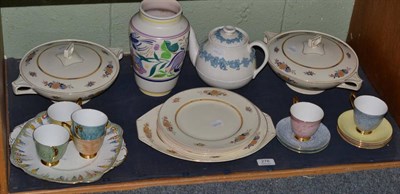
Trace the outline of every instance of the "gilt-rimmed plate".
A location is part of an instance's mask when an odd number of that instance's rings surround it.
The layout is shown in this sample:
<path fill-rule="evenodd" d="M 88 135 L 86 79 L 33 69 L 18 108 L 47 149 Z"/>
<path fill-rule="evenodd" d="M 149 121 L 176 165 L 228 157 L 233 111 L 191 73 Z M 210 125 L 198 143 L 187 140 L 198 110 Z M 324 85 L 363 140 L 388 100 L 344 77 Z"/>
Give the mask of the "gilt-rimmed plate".
<path fill-rule="evenodd" d="M 99 179 L 107 172 L 116 166 L 122 163 L 126 155 L 127 151 L 126 146 L 124 149 L 124 143 L 122 135 L 123 131 L 119 125 L 112 123 L 107 129 L 106 136 L 103 145 L 94 159 L 83 159 L 75 148 L 72 141 L 69 144 L 66 153 L 61 159 L 59 165 L 52 167 L 48 167 L 42 164 L 36 153 L 36 151 L 32 136 L 33 130 L 44 124 L 48 123 L 48 118 L 46 113 L 42 112 L 22 126 L 19 133 L 15 138 L 11 137 L 10 142 L 13 142 L 11 149 L 10 160 L 13 165 L 20 168 L 30 175 L 37 178 L 53 182 L 72 184 L 84 182 L 85 183 L 93 182 Z"/>
<path fill-rule="evenodd" d="M 187 152 L 181 152 L 176 146 L 167 144 L 160 139 L 157 133 L 157 121 L 158 113 L 162 105 L 159 105 L 143 115 L 137 120 L 137 124 L 138 136 L 141 141 L 158 151 L 165 154 L 176 158 L 185 160 L 189 161 L 209 163 L 221 162 L 230 161 L 242 158 L 253 154 L 258 151 L 264 147 L 274 138 L 276 134 L 274 126 L 270 117 L 266 114 L 262 117 L 260 126 L 256 133 L 257 133 L 249 142 L 236 150 L 224 153 L 220 153 L 215 155 L 211 155 L 191 154 Z"/>
<path fill-rule="evenodd" d="M 12 147 L 13 143 L 14 143 L 16 138 L 17 138 L 21 131 L 24 127 L 26 123 L 33 122 L 31 121 L 37 118 L 34 118 L 17 126 L 11 131 L 9 139 L 9 146 Z M 128 152 L 125 141 L 124 140 L 119 153 L 116 160 L 113 165 L 112 168 L 108 169 L 110 170 L 118 166 L 124 161 L 126 157 Z M 44 114 L 44 113 L 45 112 L 41 113 L 38 115 Z"/>
<path fill-rule="evenodd" d="M 162 106 L 159 112 L 158 123 L 162 133 L 171 141 L 178 146 L 191 152 L 198 153 L 218 153 L 233 150 L 251 141 L 260 124 L 260 116 L 254 105 L 244 97 L 228 90 L 213 88 L 196 88 L 183 91 L 169 98 Z"/>

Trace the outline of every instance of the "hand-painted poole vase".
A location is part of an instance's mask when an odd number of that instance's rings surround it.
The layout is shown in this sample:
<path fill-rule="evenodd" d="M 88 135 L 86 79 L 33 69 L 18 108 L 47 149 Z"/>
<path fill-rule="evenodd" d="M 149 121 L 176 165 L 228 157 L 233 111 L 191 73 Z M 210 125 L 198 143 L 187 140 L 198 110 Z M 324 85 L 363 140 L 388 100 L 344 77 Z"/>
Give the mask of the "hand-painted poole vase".
<path fill-rule="evenodd" d="M 130 49 L 133 62 L 133 67 L 135 74 L 135 80 L 141 91 L 147 95 L 152 96 L 163 96 L 169 93 L 177 83 L 182 64 L 186 53 L 190 26 L 188 21 L 182 14 L 182 9 L 180 4 L 176 1 L 142 0 L 139 11 L 131 18 L 130 25 Z"/>

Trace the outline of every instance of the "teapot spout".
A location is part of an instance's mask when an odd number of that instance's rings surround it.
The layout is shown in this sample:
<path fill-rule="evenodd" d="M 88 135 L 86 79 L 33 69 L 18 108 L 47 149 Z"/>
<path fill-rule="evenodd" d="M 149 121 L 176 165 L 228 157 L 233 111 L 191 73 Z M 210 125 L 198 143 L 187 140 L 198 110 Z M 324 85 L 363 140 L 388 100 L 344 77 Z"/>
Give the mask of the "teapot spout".
<path fill-rule="evenodd" d="M 196 60 L 198 55 L 199 49 L 199 44 L 198 44 L 196 36 L 194 31 L 192 27 L 190 27 L 189 40 L 189 56 L 191 61 L 194 66 L 196 65 Z"/>

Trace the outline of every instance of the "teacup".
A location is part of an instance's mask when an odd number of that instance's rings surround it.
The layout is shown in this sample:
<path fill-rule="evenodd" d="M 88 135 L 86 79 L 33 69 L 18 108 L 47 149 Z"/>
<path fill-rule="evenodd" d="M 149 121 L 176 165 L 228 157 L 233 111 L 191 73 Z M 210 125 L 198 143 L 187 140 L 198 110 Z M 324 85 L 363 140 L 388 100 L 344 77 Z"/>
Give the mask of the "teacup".
<path fill-rule="evenodd" d="M 364 135 L 370 134 L 375 129 L 379 126 L 388 110 L 388 107 L 384 101 L 374 96 L 368 95 L 363 95 L 356 97 L 353 93 L 352 98 L 352 105 L 354 109 L 354 121 L 356 125 L 358 132 Z"/>
<path fill-rule="evenodd" d="M 83 109 L 75 111 L 71 116 L 72 124 L 71 130 L 74 137 L 84 140 L 94 140 L 99 138 L 104 135 L 106 131 L 106 127 L 108 123 L 108 119 L 107 115 L 100 111 L 93 109 Z"/>
<path fill-rule="evenodd" d="M 294 104 L 293 104 L 290 109 L 291 117 L 291 126 L 296 138 L 300 141 L 308 141 L 311 137 L 317 130 L 320 127 L 321 121 L 324 115 L 324 111 L 318 105 L 308 102 L 298 102 Z"/>
<path fill-rule="evenodd" d="M 72 113 L 78 110 L 82 109 L 80 105 L 76 103 L 68 101 L 60 101 L 62 102 L 57 102 L 48 107 L 47 112 L 49 123 L 54 124 L 60 125 L 65 127 L 70 130 L 71 123 L 72 125 L 71 118 Z M 67 126 L 64 124 L 68 124 Z"/>
<path fill-rule="evenodd" d="M 108 117 L 103 112 L 93 109 L 81 109 L 74 112 L 71 116 L 72 124 L 71 129 L 73 136 L 72 138 L 76 149 L 77 149 L 81 157 L 86 159 L 90 159 L 96 157 L 97 153 L 100 149 L 103 143 L 106 132 L 106 128 L 108 123 Z"/>
<path fill-rule="evenodd" d="M 57 165 L 62 157 L 66 152 L 70 137 L 69 131 L 63 127 L 59 125 L 53 124 L 47 124 L 39 127 L 34 130 L 33 134 L 33 138 L 35 145 L 37 153 L 42 163 L 43 164 L 50 167 Z"/>
<path fill-rule="evenodd" d="M 49 122 L 53 124 L 56 124 L 61 125 L 63 121 L 64 122 L 71 124 L 71 117 L 72 113 L 78 110 L 82 109 L 80 105 L 76 103 L 68 101 L 63 101 L 59 102 L 56 102 L 50 106 L 49 106 L 47 110 L 47 114 L 49 117 Z"/>
<path fill-rule="evenodd" d="M 100 137 L 95 139 L 89 140 L 85 140 L 78 138 L 73 138 L 73 140 L 75 147 L 79 153 L 81 157 L 85 158 L 86 159 L 91 159 L 95 157 L 96 157 L 97 153 L 103 145 L 105 134 Z"/>

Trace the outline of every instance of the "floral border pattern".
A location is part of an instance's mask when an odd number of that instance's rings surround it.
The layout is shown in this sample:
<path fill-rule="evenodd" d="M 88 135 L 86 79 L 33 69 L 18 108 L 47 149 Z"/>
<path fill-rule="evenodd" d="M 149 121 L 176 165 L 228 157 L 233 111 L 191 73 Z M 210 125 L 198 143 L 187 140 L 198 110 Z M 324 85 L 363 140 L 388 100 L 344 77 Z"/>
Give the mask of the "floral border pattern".
<path fill-rule="evenodd" d="M 228 44 L 232 44 L 237 42 L 241 42 L 243 39 L 244 34 L 237 30 L 235 30 L 235 33 L 238 35 L 234 38 L 232 38 L 228 39 L 223 37 L 221 32 L 223 31 L 223 28 L 220 29 L 215 32 L 215 36 L 221 43 L 226 42 Z"/>
<path fill-rule="evenodd" d="M 222 57 L 214 56 L 210 53 L 209 53 L 202 47 L 199 53 L 199 57 L 210 63 L 211 67 L 218 68 L 225 71 L 229 69 L 240 70 L 241 66 L 245 68 L 249 67 L 253 62 L 255 59 L 255 52 L 253 48 L 250 54 L 250 58 L 245 57 L 241 59 L 230 60 L 226 60 L 226 59 Z"/>
<path fill-rule="evenodd" d="M 71 85 L 67 85 L 67 84 L 56 81 L 43 81 L 44 86 L 46 86 L 52 89 L 62 89 L 60 90 L 75 88 Z"/>

